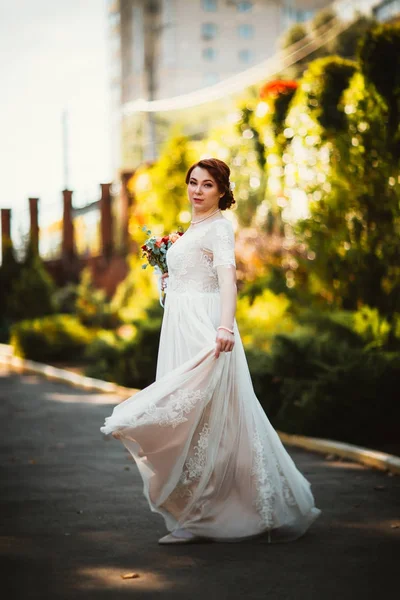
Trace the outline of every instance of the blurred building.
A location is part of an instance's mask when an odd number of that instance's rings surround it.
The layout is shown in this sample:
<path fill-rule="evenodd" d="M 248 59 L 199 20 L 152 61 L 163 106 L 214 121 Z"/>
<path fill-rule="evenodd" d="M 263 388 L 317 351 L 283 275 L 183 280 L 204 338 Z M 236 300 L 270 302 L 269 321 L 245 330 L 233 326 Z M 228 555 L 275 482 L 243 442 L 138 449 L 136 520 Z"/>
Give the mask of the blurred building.
<path fill-rule="evenodd" d="M 400 0 L 383 0 L 373 8 L 373 13 L 376 19 L 381 22 L 400 22 Z"/>
<path fill-rule="evenodd" d="M 277 49 L 277 43 L 284 30 L 294 23 L 303 22 L 313 17 L 316 11 L 331 3 L 327 0 L 138 0 L 110 0 L 108 4 L 110 51 L 110 70 L 113 147 L 114 156 L 120 157 L 123 134 L 120 120 L 121 106 L 139 99 L 152 100 L 178 96 L 215 83 L 240 72 L 272 56 Z M 147 126 L 151 129 L 154 125 L 150 117 Z"/>

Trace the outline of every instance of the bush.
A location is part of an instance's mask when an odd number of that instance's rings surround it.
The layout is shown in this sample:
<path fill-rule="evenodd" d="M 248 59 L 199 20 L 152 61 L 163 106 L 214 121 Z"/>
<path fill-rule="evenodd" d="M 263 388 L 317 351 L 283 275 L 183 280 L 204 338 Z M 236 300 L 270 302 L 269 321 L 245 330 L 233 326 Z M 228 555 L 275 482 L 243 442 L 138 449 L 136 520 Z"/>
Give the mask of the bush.
<path fill-rule="evenodd" d="M 250 347 L 245 350 L 254 390 L 257 397 L 260 401 L 269 419 L 273 421 L 279 411 L 281 405 L 280 386 L 280 380 L 274 375 L 271 363 L 271 358 L 270 354 L 266 352 L 253 347 Z"/>
<path fill-rule="evenodd" d="M 385 353 L 350 345 L 330 332 L 319 333 L 302 333 L 275 337 L 270 356 L 262 362 L 262 358 L 252 355 L 249 362 L 251 370 L 255 368 L 255 387 L 258 391 L 260 400 L 275 428 L 291 433 L 332 438 L 338 440 L 367 445 L 373 445 L 385 442 L 395 441 L 398 434 L 397 427 L 400 417 L 400 405 L 398 398 L 397 384 L 400 374 L 400 352 Z M 265 370 L 263 377 L 256 367 L 261 364 Z"/>
<path fill-rule="evenodd" d="M 295 284 L 301 286 L 297 273 L 304 274 L 310 291 L 333 306 L 354 310 L 365 304 L 376 308 L 392 322 L 394 313 L 400 312 L 400 271 L 398 259 L 400 245 L 398 233 L 399 223 L 399 185 L 397 181 L 398 163 L 390 153 L 390 137 L 387 130 L 387 106 L 372 84 L 358 71 L 351 77 L 347 89 L 339 94 L 352 67 L 337 70 L 333 62 L 334 68 L 327 80 L 327 95 L 318 93 L 322 84 L 313 84 L 307 98 L 299 96 L 293 127 L 299 132 L 302 112 L 316 118 L 322 101 L 326 105 L 321 115 L 326 114 L 322 122 L 327 128 L 323 136 L 331 141 L 315 153 L 316 167 L 312 170 L 322 176 L 323 183 L 302 184 L 308 196 L 308 216 L 297 221 L 294 229 L 300 244 L 306 246 L 307 252 L 300 261 L 295 276 Z M 317 66 L 326 64 L 318 60 L 308 71 L 308 76 L 317 76 Z M 306 107 L 311 100 L 316 102 L 315 110 Z M 329 166 L 322 161 L 323 149 Z M 307 135 L 302 143 L 305 150 Z"/>
<path fill-rule="evenodd" d="M 74 314 L 77 297 L 77 288 L 76 284 L 69 283 L 64 286 L 56 289 L 53 295 L 53 299 L 56 311 L 59 313 L 67 314 Z"/>
<path fill-rule="evenodd" d="M 308 33 L 307 29 L 305 25 L 298 23 L 300 24 L 295 24 L 289 28 L 287 32 L 286 31 L 284 35 L 280 46 L 284 49 L 288 48 L 294 44 L 296 44 L 307 37 Z"/>
<path fill-rule="evenodd" d="M 322 128 L 323 132 L 336 136 L 338 132 L 344 129 L 346 125 L 345 115 L 343 109 L 339 104 L 342 94 L 349 84 L 350 79 L 356 70 L 356 63 L 336 56 L 329 56 L 329 57 L 318 59 L 312 62 L 304 76 L 302 84 L 302 91 L 305 95 L 308 109 L 314 116 Z"/>
<path fill-rule="evenodd" d="M 10 294 L 12 286 L 19 276 L 21 267 L 15 258 L 11 241 L 9 241 L 3 249 L 2 263 L 0 267 L 0 342 L 7 342 L 9 338 L 9 330 L 11 323 L 12 304 L 10 302 Z"/>
<path fill-rule="evenodd" d="M 108 329 L 112 329 L 120 323 L 118 316 L 112 309 L 110 304 L 107 300 L 104 290 L 98 289 L 94 286 L 92 273 L 88 267 L 82 270 L 80 282 L 76 289 L 75 311 L 82 324 L 91 327 L 98 327 Z"/>
<path fill-rule="evenodd" d="M 118 315 L 119 319 L 124 322 L 131 323 L 132 321 L 141 320 L 146 318 L 146 311 L 158 296 L 157 279 L 152 269 L 142 269 L 143 262 L 142 258 L 137 255 L 131 254 L 128 259 L 129 265 L 129 269 L 126 277 L 118 286 L 110 303 L 112 312 Z"/>
<path fill-rule="evenodd" d="M 376 25 L 376 20 L 372 17 L 359 14 L 351 24 L 340 33 L 328 44 L 329 52 L 331 54 L 338 55 L 344 58 L 356 59 L 359 45 L 368 30 Z"/>
<path fill-rule="evenodd" d="M 81 357 L 86 347 L 91 341 L 94 334 L 81 324 L 78 319 L 69 315 L 59 314 L 32 320 L 25 320 L 12 326 L 11 331 L 11 344 L 16 355 L 21 357 L 39 361 L 76 359 Z"/>
<path fill-rule="evenodd" d="M 246 295 L 239 297 L 237 305 L 237 318 L 239 325 L 242 338 L 244 345 L 266 350 L 270 347 L 273 336 L 277 333 L 281 333 L 293 331 L 294 324 L 289 311 L 290 302 L 284 294 L 277 295 L 265 288 L 260 295 L 254 298 L 250 295 Z M 251 294 L 251 286 L 248 293 Z"/>
<path fill-rule="evenodd" d="M 46 270 L 40 257 L 29 245 L 27 249 L 25 260 L 19 272 L 12 285 L 8 301 L 9 313 L 12 320 L 32 319 L 54 313 L 54 309 L 53 294 L 55 290 L 54 282 Z"/>
<path fill-rule="evenodd" d="M 148 309 L 146 320 L 134 322 L 136 331 L 133 337 L 127 340 L 116 334 L 102 335 L 95 339 L 88 348 L 85 356 L 92 362 L 85 372 L 89 376 L 115 382 L 128 387 L 142 388 L 147 386 L 155 380 L 162 315 L 160 304 L 156 303 Z"/>
<path fill-rule="evenodd" d="M 367 32 L 359 47 L 359 60 L 362 72 L 368 81 L 373 84 L 388 106 L 389 112 L 387 124 L 388 136 L 391 142 L 391 149 L 397 158 L 400 159 L 400 133 L 399 129 L 400 117 L 400 28 L 399 24 L 376 25 Z"/>

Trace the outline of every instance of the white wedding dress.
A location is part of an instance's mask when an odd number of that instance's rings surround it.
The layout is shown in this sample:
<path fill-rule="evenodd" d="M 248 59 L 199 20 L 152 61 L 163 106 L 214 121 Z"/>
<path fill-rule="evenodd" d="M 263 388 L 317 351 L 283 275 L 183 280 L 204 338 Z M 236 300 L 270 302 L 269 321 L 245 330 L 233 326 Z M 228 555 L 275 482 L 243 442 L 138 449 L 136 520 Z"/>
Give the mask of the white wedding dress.
<path fill-rule="evenodd" d="M 183 528 L 196 535 L 223 541 L 237 541 L 262 534 L 267 542 L 289 541 L 299 538 L 322 512 L 315 505 L 310 483 L 298 470 L 269 421 L 254 392 L 244 350 L 235 320 L 235 345 L 232 352 L 222 352 L 218 358 L 214 356 L 215 342 L 221 307 L 217 267 L 235 268 L 233 225 L 224 217 L 220 216 L 192 227 L 172 245 L 167 253 L 169 277 L 159 346 L 156 381 L 115 407 L 101 431 L 106 434 L 118 430 L 122 441 L 137 463 L 144 485 L 144 493 L 152 510 L 162 515 L 169 531 Z"/>

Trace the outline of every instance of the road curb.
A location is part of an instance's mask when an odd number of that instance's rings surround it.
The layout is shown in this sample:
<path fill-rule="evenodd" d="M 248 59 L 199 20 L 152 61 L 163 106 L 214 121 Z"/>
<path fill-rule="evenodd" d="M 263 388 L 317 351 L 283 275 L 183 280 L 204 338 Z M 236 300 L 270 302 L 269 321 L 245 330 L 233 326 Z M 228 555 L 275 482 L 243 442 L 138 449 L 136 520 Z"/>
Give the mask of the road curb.
<path fill-rule="evenodd" d="M 350 444 L 337 441 L 290 434 L 281 431 L 277 431 L 282 443 L 312 451 L 325 454 L 327 453 L 352 460 L 370 467 L 400 475 L 400 458 L 393 455 Z M 48 379 L 59 381 L 84 389 L 104 393 L 111 393 L 126 397 L 133 395 L 139 391 L 138 389 L 124 387 L 113 383 L 84 376 L 70 371 L 14 356 L 10 345 L 0 344 L 0 363 L 17 372 L 39 374 Z"/>
<path fill-rule="evenodd" d="M 361 463 L 367 466 L 400 475 L 400 457 L 382 452 L 338 441 L 315 438 L 285 433 L 280 431 L 277 431 L 282 443 L 316 452 L 325 454 L 327 453 Z"/>
<path fill-rule="evenodd" d="M 103 393 L 108 393 L 117 394 L 126 397 L 133 395 L 139 391 L 138 389 L 124 387 L 113 383 L 85 376 L 68 370 L 21 358 L 14 356 L 11 347 L 4 344 L 0 344 L 0 365 L 4 365 L 19 373 L 32 373 L 42 375 L 47 379 L 61 382 L 90 391 L 97 391 Z"/>

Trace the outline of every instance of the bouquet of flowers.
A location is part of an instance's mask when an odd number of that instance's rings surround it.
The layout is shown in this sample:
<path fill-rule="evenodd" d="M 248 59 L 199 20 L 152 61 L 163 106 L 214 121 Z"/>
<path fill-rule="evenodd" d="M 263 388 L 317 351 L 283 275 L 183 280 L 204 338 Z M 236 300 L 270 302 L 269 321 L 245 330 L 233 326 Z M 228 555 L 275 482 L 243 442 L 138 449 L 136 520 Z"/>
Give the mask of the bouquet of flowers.
<path fill-rule="evenodd" d="M 143 252 L 142 256 L 148 259 L 148 263 L 141 266 L 144 270 L 149 264 L 154 267 L 158 267 L 162 274 L 167 272 L 166 255 L 168 248 L 184 233 L 179 231 L 180 232 L 174 232 L 168 235 L 162 237 L 150 236 L 141 247 Z M 149 234 L 152 232 L 145 227 L 141 228 Z"/>
<path fill-rule="evenodd" d="M 142 265 L 142 269 L 146 269 L 149 265 L 155 267 L 155 270 L 159 277 L 160 304 L 164 307 L 163 299 L 165 293 L 161 286 L 161 275 L 168 272 L 166 260 L 166 254 L 171 245 L 176 242 L 179 237 L 183 235 L 183 231 L 177 231 L 162 237 L 150 236 L 141 247 L 142 251 L 142 257 L 147 259 L 147 263 Z M 141 230 L 146 231 L 147 235 L 151 235 L 151 231 L 144 227 Z"/>

